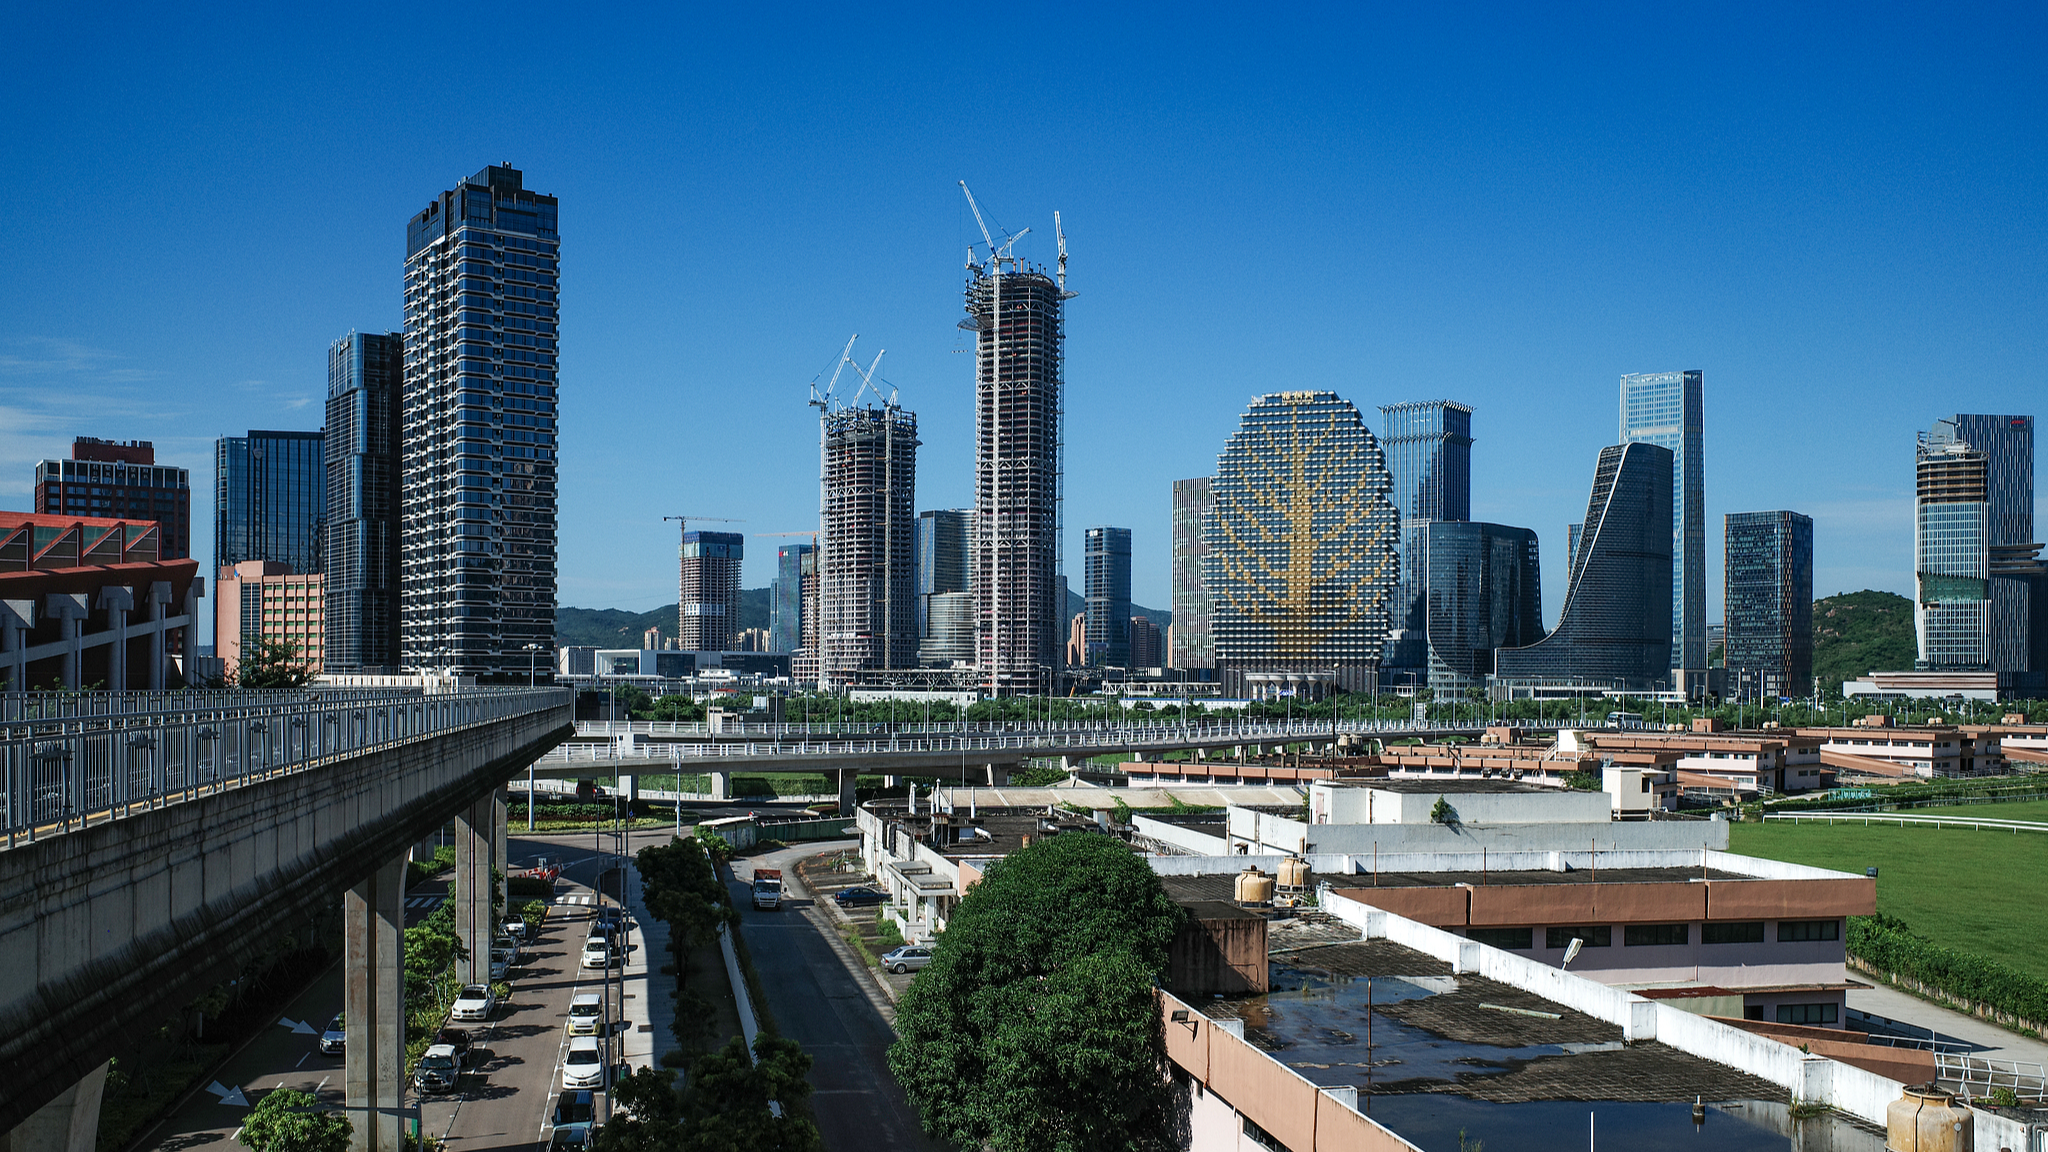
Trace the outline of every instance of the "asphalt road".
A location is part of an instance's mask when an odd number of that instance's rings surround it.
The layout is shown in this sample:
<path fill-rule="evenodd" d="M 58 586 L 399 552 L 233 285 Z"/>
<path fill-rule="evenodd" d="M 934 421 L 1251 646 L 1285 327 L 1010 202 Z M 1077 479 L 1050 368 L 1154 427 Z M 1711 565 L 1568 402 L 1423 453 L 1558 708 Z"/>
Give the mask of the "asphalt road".
<path fill-rule="evenodd" d="M 878 1149 L 944 1149 L 923 1135 L 917 1116 L 886 1067 L 886 1052 L 896 1036 L 854 973 L 850 972 L 828 941 L 820 921 L 827 911 L 813 908 L 807 893 L 795 892 L 774 912 L 753 909 L 746 880 L 755 866 L 782 869 L 787 887 L 796 888 L 795 860 L 846 846 L 849 842 L 809 843 L 736 863 L 733 895 L 743 917 L 743 930 L 773 1016 L 784 1036 L 798 1041 L 812 1057 L 813 1110 L 826 1148 L 835 1152 Z"/>

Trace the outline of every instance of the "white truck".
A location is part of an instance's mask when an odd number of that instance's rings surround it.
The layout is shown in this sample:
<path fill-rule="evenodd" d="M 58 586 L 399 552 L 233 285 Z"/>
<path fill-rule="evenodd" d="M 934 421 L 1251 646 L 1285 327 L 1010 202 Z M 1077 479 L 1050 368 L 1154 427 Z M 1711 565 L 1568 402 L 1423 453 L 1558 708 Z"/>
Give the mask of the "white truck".
<path fill-rule="evenodd" d="M 764 910 L 774 910 L 778 908 L 782 897 L 783 888 L 781 871 L 776 869 L 755 868 L 752 874 L 752 900 L 754 908 Z"/>

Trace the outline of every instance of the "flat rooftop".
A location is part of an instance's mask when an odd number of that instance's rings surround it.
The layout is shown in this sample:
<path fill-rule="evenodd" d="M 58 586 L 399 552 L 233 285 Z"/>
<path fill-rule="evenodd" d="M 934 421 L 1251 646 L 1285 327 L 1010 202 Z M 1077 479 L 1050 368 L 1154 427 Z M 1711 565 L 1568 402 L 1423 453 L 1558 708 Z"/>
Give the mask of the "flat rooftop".
<path fill-rule="evenodd" d="M 1654 1042 L 1624 1044 L 1621 1029 L 1513 986 L 1470 974 L 1453 975 L 1443 962 L 1388 941 L 1360 941 L 1356 929 L 1341 923 L 1292 920 L 1275 922 L 1268 936 L 1272 990 L 1265 995 L 1201 1003 L 1201 1011 L 1214 1018 L 1242 1020 L 1246 1039 L 1320 1086 L 1356 1086 L 1362 1095 L 1450 1094 L 1502 1104 L 1591 1100 L 1677 1103 L 1695 1100 L 1790 1102 L 1785 1090 L 1770 1082 Z"/>
<path fill-rule="evenodd" d="M 1560 788 L 1506 779 L 1459 777 L 1436 779 L 1390 777 L 1382 779 L 1332 782 L 1335 786 L 1365 788 L 1394 793 L 1417 794 L 1522 793 L 1549 795 L 1560 795 Z"/>
<path fill-rule="evenodd" d="M 1748 880 L 1756 877 L 1720 869 L 1688 867 L 1654 868 L 1603 868 L 1564 872 L 1545 870 L 1411 872 L 1310 873 L 1307 886 L 1312 889 L 1326 882 L 1336 889 L 1447 887 L 1462 884 L 1474 887 L 1556 885 L 1600 883 L 1685 883 L 1700 880 Z M 1161 877 L 1167 892 L 1178 901 L 1234 900 L 1236 873 Z"/>

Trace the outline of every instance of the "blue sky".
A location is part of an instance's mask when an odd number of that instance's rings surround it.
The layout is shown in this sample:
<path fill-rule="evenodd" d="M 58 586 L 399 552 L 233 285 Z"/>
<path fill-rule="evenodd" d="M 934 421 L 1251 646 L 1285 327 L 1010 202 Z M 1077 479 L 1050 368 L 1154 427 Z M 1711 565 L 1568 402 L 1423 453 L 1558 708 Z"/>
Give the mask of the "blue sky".
<path fill-rule="evenodd" d="M 969 343 L 955 326 L 970 219 L 955 182 L 964 178 L 1028 256 L 1047 258 L 1055 208 L 1071 239 L 1066 567 L 1078 584 L 1081 529 L 1102 522 L 1134 528 L 1136 600 L 1167 605 L 1170 481 L 1207 473 L 1252 395 L 1329 387 L 1361 406 L 1446 396 L 1475 406 L 1473 515 L 1539 531 L 1548 617 L 1562 601 L 1564 525 L 1582 514 L 1597 450 L 1616 438 L 1617 377 L 1628 371 L 1706 371 L 1710 618 L 1719 619 L 1720 514 L 1789 506 L 1816 518 L 1816 592 L 1909 588 L 1912 432 L 1953 411 L 2042 413 L 2048 330 L 2041 6 L 1753 7 L 1122 7 L 569 11 L 561 5 L 456 8 L 22 8 L 10 15 L 0 142 L 0 506 L 28 508 L 33 460 L 63 453 L 74 434 L 150 439 L 198 480 L 195 510 L 210 509 L 211 439 L 249 429 L 318 427 L 328 342 L 345 330 L 398 327 L 404 219 L 461 176 L 506 160 L 563 203 L 561 601 L 644 610 L 675 599 L 673 512 L 735 517 L 748 533 L 816 526 L 816 426 L 806 389 L 853 332 L 921 420 L 920 507 L 968 503 L 972 459 Z M 747 584 L 766 584 L 776 539 L 750 540 Z M 197 554 L 211 556 L 211 520 L 193 525 Z"/>

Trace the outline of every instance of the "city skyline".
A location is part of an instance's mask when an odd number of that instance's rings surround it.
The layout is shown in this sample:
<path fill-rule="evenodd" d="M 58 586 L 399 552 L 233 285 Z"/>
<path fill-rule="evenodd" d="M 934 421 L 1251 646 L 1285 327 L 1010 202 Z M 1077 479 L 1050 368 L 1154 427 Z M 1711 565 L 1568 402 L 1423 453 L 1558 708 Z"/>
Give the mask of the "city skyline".
<path fill-rule="evenodd" d="M 248 427 L 317 428 L 326 346 L 338 331 L 398 328 L 395 218 L 486 161 L 510 160 L 572 205 L 576 300 L 564 323 L 564 459 L 648 450 L 655 425 L 746 428 L 689 466 L 657 458 L 640 470 L 564 468 L 561 603 L 646 609 L 667 603 L 672 545 L 656 493 L 688 483 L 704 510 L 783 530 L 807 526 L 808 419 L 799 398 L 767 403 L 851 328 L 890 332 L 892 375 L 919 388 L 927 507 L 971 504 L 971 416 L 954 278 L 973 227 L 953 181 L 965 176 L 1033 261 L 1052 260 L 1050 207 L 1062 207 L 1083 307 L 1069 336 L 1067 576 L 1087 523 L 1133 525 L 1135 600 L 1168 602 L 1170 481 L 1204 474 L 1247 395 L 1317 378 L 1364 410 L 1419 395 L 1454 394 L 1480 411 L 1471 516 L 1538 532 L 1547 587 L 1565 587 L 1563 530 L 1584 494 L 1554 459 L 1587 457 L 1609 438 L 1614 377 L 1683 363 L 1714 373 L 1708 415 L 1728 445 L 1801 426 L 1835 433 L 1759 467 L 1726 452 L 1708 482 L 1705 520 L 1748 508 L 1800 507 L 1816 519 L 1816 591 L 1911 590 L 1912 473 L 1889 446 L 1923 424 L 1928 391 L 1946 411 L 2029 412 L 2040 385 L 2044 304 L 2038 155 L 2008 142 L 2039 137 L 2041 80 L 2011 55 L 2040 17 L 2015 11 L 1980 24 L 1931 27 L 1883 14 L 1849 32 L 1798 14 L 1772 17 L 1770 37 L 1639 13 L 1614 22 L 1509 15 L 1477 49 L 1500 71 L 1421 101 L 1392 98 L 1444 63 L 1442 16 L 1345 19 L 1308 49 L 1285 18 L 1256 27 L 1189 31 L 1170 65 L 1135 20 L 1076 30 L 1076 59 L 1137 65 L 1085 77 L 1027 116 L 1002 163 L 960 126 L 958 65 L 938 62 L 924 33 L 887 52 L 908 74 L 897 96 L 823 102 L 801 81 L 758 133 L 728 133 L 724 116 L 676 116 L 671 93 L 707 110 L 744 112 L 766 75 L 901 31 L 826 24 L 660 84 L 588 59 L 605 25 L 570 16 L 550 100 L 516 123 L 463 109 L 436 134 L 381 143 L 376 163 L 332 171 L 320 220 L 278 220 L 240 189 L 302 184 L 320 155 L 358 144 L 369 109 L 405 116 L 445 105 L 462 84 L 421 65 L 420 48 L 365 52 L 383 21 L 322 25 L 320 37 L 144 18 L 101 37 L 81 70 L 79 17 L 53 11 L 26 18 L 4 169 L 25 220 L 0 337 L 0 505 L 27 509 L 32 461 L 62 457 L 73 435 L 155 440 L 166 464 L 204 473 L 213 439 Z M 787 248 L 791 231 L 835 237 L 834 269 L 799 284 L 767 253 Z M 167 230 L 115 207 L 140 184 L 168 194 L 192 228 Z M 786 175 L 858 155 L 860 188 L 798 188 Z M 1643 96 L 1648 59 L 1689 60 L 1700 84 Z M 673 190 L 681 207 L 656 219 L 642 209 L 641 176 Z M 1141 79 L 1153 89 L 1120 119 L 1087 116 Z M 134 177 L 107 181 L 65 156 L 118 156 Z M 1301 52 L 1373 61 L 1310 80 Z M 756 547 L 744 584 L 767 584 L 773 549 Z M 59 99 L 67 69 L 96 78 L 86 97 Z M 508 60 L 538 60 L 537 48 L 494 33 Z M 199 512 L 191 552 L 211 556 L 211 517 Z M 1634 177 L 1683 162 L 1683 187 Z M 656 45 L 680 30 L 657 18 L 641 42 Z M 290 126 L 242 110 L 291 105 Z M 1719 533 L 1709 533 L 1707 572 L 1721 565 Z M 125 130 L 113 108 L 150 109 Z M 1222 83 L 1191 83 L 1228 59 Z"/>

